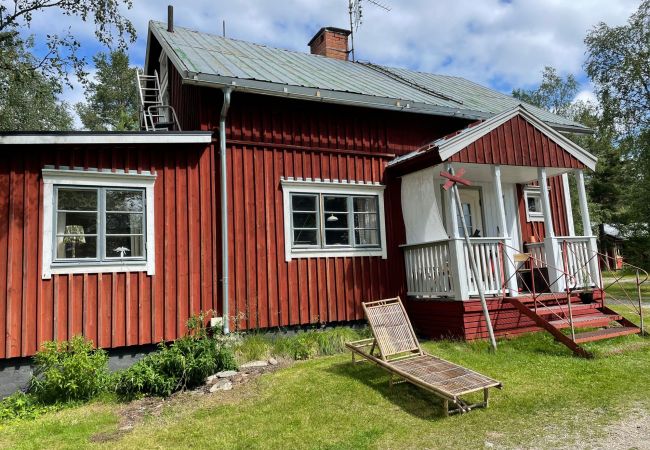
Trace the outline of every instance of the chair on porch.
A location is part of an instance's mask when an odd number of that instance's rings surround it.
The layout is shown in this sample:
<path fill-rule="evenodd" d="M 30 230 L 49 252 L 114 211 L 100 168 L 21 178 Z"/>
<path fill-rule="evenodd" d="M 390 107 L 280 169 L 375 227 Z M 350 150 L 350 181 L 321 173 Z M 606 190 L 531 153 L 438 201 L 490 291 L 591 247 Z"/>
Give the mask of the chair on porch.
<path fill-rule="evenodd" d="M 353 363 L 357 354 L 366 360 L 374 363 L 390 373 L 390 383 L 393 384 L 393 377 L 413 384 L 442 398 L 445 415 L 456 413 L 465 413 L 477 407 L 488 407 L 489 388 L 502 388 L 502 383 L 466 368 L 426 353 L 422 349 L 417 339 L 400 298 L 395 298 L 363 303 L 362 304 L 374 338 L 345 343 L 352 352 Z M 460 397 L 477 391 L 483 391 L 483 401 L 479 403 L 469 404 Z M 449 403 L 455 405 L 450 410 Z"/>

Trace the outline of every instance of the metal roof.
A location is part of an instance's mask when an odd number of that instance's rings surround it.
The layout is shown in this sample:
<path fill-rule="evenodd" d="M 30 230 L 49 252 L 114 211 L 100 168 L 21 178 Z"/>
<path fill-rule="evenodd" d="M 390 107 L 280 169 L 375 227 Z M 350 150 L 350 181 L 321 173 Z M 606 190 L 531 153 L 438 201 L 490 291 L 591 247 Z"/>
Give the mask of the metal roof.
<path fill-rule="evenodd" d="M 440 115 L 461 117 L 469 119 L 485 119 L 522 103 L 520 100 L 458 77 L 423 73 L 401 68 L 393 68 L 366 63 L 344 61 L 306 53 L 275 48 L 177 27 L 170 33 L 163 22 L 150 21 L 149 31 L 158 41 L 183 78 L 184 82 L 215 86 L 234 86 L 237 90 L 311 100 Z M 560 131 L 589 132 L 584 126 L 526 103 L 527 109 L 540 119 Z"/>

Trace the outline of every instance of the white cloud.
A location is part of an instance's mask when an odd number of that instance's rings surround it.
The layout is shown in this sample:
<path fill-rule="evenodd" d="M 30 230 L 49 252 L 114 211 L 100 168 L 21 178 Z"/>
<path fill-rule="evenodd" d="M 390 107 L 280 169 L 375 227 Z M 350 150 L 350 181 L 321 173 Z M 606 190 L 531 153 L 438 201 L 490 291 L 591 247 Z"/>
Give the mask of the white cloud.
<path fill-rule="evenodd" d="M 509 2 L 501 0 L 384 0 L 392 9 L 390 13 L 364 2 L 364 22 L 355 37 L 357 58 L 383 64 L 406 67 L 418 70 L 456 75 L 509 92 L 514 87 L 531 87 L 539 83 L 542 69 L 550 64 L 563 75 L 572 73 L 584 80 L 582 69 L 585 52 L 583 40 L 587 32 L 601 20 L 613 26 L 623 24 L 638 6 L 638 0 L 546 0 L 542 1 L 516 0 Z M 221 35 L 222 20 L 226 20 L 227 36 L 298 51 L 308 51 L 307 42 L 320 26 L 348 27 L 347 0 L 287 0 L 282 2 L 271 0 L 172 0 L 176 25 Z M 148 19 L 166 21 L 167 3 L 156 0 L 138 0 L 126 14 L 133 22 L 139 34 L 137 43 L 130 48 L 131 61 L 142 65 L 146 44 Z M 96 49 L 93 25 L 52 12 L 36 15 L 31 31 L 40 34 L 59 32 L 70 27 L 90 52 Z"/>
<path fill-rule="evenodd" d="M 576 96 L 573 102 L 587 102 L 595 104 L 597 104 L 597 98 L 592 89 L 587 89 L 580 91 Z"/>

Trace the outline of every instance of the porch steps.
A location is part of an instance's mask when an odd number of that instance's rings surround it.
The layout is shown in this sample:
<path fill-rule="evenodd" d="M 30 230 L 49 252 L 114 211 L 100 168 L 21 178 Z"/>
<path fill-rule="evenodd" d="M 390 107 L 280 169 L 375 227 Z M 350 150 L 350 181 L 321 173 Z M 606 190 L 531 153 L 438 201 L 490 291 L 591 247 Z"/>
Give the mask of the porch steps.
<path fill-rule="evenodd" d="M 550 306 L 537 306 L 537 312 L 528 298 L 521 299 L 514 297 L 505 299 L 526 316 L 533 320 L 537 325 L 553 335 L 555 339 L 571 349 L 576 355 L 584 357 L 594 356 L 579 344 L 596 341 L 627 335 L 641 333 L 641 329 L 621 315 L 599 303 L 585 304 L 571 300 L 572 321 L 574 329 L 587 328 L 600 328 L 597 330 L 574 333 L 574 338 L 562 331 L 570 328 L 567 298 L 561 299 L 557 298 L 553 299 L 556 305 Z"/>
<path fill-rule="evenodd" d="M 597 330 L 579 333 L 575 334 L 575 342 L 579 344 L 589 342 L 612 338 L 627 335 L 640 333 L 640 329 L 637 327 L 628 327 L 623 326 L 619 327 L 605 328 Z"/>
<path fill-rule="evenodd" d="M 597 314 L 575 317 L 573 319 L 574 327 L 579 328 L 603 327 L 607 326 L 612 322 L 622 319 L 623 316 L 597 313 Z M 549 323 L 559 329 L 569 328 L 570 324 L 568 318 L 565 319 L 549 321 Z"/>

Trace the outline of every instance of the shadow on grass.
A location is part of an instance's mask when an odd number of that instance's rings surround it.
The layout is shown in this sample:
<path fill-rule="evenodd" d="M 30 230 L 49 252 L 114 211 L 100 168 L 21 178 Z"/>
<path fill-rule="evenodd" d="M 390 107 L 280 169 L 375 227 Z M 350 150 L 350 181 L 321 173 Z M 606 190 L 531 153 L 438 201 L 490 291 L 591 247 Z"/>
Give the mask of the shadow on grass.
<path fill-rule="evenodd" d="M 373 389 L 386 399 L 407 413 L 415 417 L 426 420 L 439 420 L 444 418 L 442 399 L 433 394 L 418 388 L 406 382 L 396 384 L 391 387 L 389 384 L 390 374 L 368 361 L 353 363 L 349 362 L 337 363 L 326 370 L 336 376 L 348 378 Z"/>

